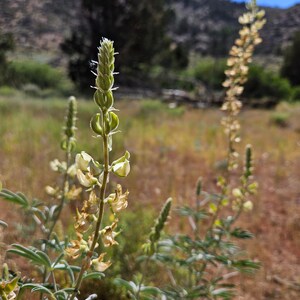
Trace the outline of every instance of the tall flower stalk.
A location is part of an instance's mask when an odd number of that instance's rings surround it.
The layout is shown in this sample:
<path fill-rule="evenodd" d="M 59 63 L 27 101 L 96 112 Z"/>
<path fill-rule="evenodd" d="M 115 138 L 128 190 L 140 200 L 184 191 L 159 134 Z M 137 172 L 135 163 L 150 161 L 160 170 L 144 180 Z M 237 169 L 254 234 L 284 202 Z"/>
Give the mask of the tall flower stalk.
<path fill-rule="evenodd" d="M 240 128 L 240 124 L 237 118 L 242 106 L 242 102 L 240 101 L 240 97 L 244 89 L 244 85 L 247 80 L 249 69 L 255 47 L 262 42 L 259 32 L 263 27 L 266 21 L 264 18 L 265 13 L 263 10 L 259 10 L 255 0 L 252 0 L 247 6 L 248 11 L 239 18 L 239 23 L 243 26 L 239 33 L 239 37 L 229 52 L 230 56 L 227 62 L 228 69 L 225 71 L 226 79 L 223 83 L 223 85 L 226 89 L 225 101 L 221 109 L 226 112 L 226 116 L 222 120 L 222 124 L 225 129 L 225 133 L 228 138 L 228 153 L 227 158 L 228 170 L 232 170 L 238 168 L 238 159 L 239 155 L 236 149 L 236 143 L 239 143 L 241 139 L 239 134 Z"/>
<path fill-rule="evenodd" d="M 60 218 L 61 213 L 67 199 L 78 195 L 81 191 L 81 189 L 77 189 L 74 187 L 70 190 L 70 181 L 74 174 L 74 167 L 75 167 L 72 163 L 72 152 L 74 150 L 76 143 L 75 133 L 77 129 L 76 127 L 77 113 L 77 103 L 75 97 L 70 97 L 68 101 L 68 105 L 67 112 L 65 118 L 65 125 L 63 128 L 63 137 L 61 143 L 61 147 L 63 151 L 65 151 L 65 163 L 59 163 L 57 159 L 50 164 L 53 170 L 58 171 L 63 171 L 63 179 L 61 188 L 61 192 L 57 195 L 58 194 L 49 186 L 45 189 L 49 192 L 50 196 L 54 191 L 54 195 L 56 195 L 60 198 L 60 202 L 54 218 L 48 232 L 47 236 L 47 240 L 50 239 L 57 222 Z"/>
<path fill-rule="evenodd" d="M 265 13 L 263 10 L 259 10 L 255 0 L 251 0 L 246 6 L 248 11 L 239 17 L 239 23 L 243 26 L 239 32 L 239 38 L 235 42 L 229 53 L 229 57 L 227 61 L 228 68 L 225 72 L 226 78 L 222 85 L 226 88 L 226 93 L 225 100 L 221 108 L 226 114 L 222 119 L 221 123 L 224 128 L 228 143 L 227 156 L 227 177 L 220 176 L 218 180 L 218 185 L 221 190 L 221 197 L 217 204 L 211 203 L 211 211 L 213 215 L 211 222 L 210 229 L 220 222 L 218 219 L 222 206 L 228 205 L 228 199 L 231 198 L 229 185 L 231 171 L 238 168 L 239 164 L 239 154 L 235 146 L 241 141 L 240 132 L 240 123 L 238 117 L 242 107 L 242 103 L 240 97 L 244 90 L 244 85 L 248 79 L 249 65 L 252 61 L 253 54 L 256 46 L 262 42 L 259 32 L 263 27 L 266 22 L 264 17 Z M 236 205 L 233 205 L 235 210 Z M 237 197 L 233 194 L 235 198 Z"/>
<path fill-rule="evenodd" d="M 127 176 L 130 170 L 130 166 L 129 162 L 130 154 L 126 151 L 122 157 L 110 163 L 110 152 L 112 148 L 112 137 L 117 131 L 119 124 L 119 119 L 115 112 L 113 105 L 114 101 L 113 93 L 115 52 L 114 51 L 113 42 L 107 39 L 103 39 L 100 44 L 98 56 L 98 62 L 95 84 L 94 102 L 98 106 L 99 110 L 92 118 L 90 124 L 91 128 L 101 142 L 101 151 L 103 155 L 103 162 L 95 161 L 87 152 L 82 152 L 76 156 L 76 161 L 77 177 L 82 186 L 84 186 L 89 194 L 88 200 L 85 200 L 82 208 L 77 213 L 75 227 L 77 239 L 72 241 L 70 247 L 65 251 L 73 258 L 82 257 L 82 261 L 81 268 L 74 287 L 74 291 L 68 299 L 73 300 L 78 293 L 85 275 L 87 271 L 91 268 L 99 272 L 103 272 L 111 265 L 111 261 L 104 261 L 105 252 L 99 253 L 95 251 L 98 247 L 100 243 L 105 247 L 109 247 L 118 244 L 114 237 L 118 234 L 115 231 L 118 221 L 117 214 L 127 207 L 128 190 L 124 194 L 121 185 L 118 184 L 114 192 L 108 195 L 106 192 L 110 173 L 123 177 Z M 109 205 L 114 216 L 113 223 L 107 226 L 102 226 L 105 205 Z"/>

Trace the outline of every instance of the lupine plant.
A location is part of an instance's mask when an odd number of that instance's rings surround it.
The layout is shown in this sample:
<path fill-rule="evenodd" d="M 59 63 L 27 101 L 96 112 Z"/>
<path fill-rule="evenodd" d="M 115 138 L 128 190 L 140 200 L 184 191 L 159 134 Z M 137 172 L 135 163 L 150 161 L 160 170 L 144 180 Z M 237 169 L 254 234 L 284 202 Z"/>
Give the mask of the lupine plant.
<path fill-rule="evenodd" d="M 250 211 L 253 205 L 249 197 L 256 193 L 257 185 L 252 178 L 253 165 L 252 158 L 252 149 L 250 145 L 246 146 L 243 170 L 238 184 L 234 179 L 239 172 L 239 154 L 236 149 L 236 145 L 241 139 L 239 133 L 240 126 L 237 116 L 241 109 L 242 104 L 239 98 L 243 91 L 243 84 L 247 81 L 248 65 L 251 61 L 254 49 L 261 41 L 258 33 L 265 23 L 264 12 L 258 10 L 255 0 L 247 4 L 248 12 L 238 19 L 243 26 L 240 32 L 240 36 L 236 41 L 230 52 L 230 57 L 227 62 L 228 68 L 226 72 L 227 77 L 223 85 L 226 89 L 226 95 L 222 110 L 227 113 L 221 121 L 228 141 L 227 166 L 225 174 L 218 177 L 217 184 L 219 191 L 212 193 L 204 192 L 203 187 L 203 180 L 200 178 L 197 184 L 195 196 L 194 205 L 177 208 L 178 215 L 186 218 L 191 227 L 188 233 L 171 235 L 163 240 L 157 242 L 155 249 L 148 252 L 147 263 L 154 262 L 163 266 L 170 280 L 170 284 L 166 287 L 157 288 L 156 292 L 160 299 L 231 299 L 235 292 L 233 283 L 230 279 L 241 273 L 251 273 L 259 268 L 260 264 L 247 258 L 235 242 L 236 239 L 249 239 L 254 236 L 248 231 L 235 224 L 243 212 Z M 119 279 L 116 283 L 126 286 L 132 299 L 159 299 L 149 295 L 141 295 L 139 286 L 132 282 L 125 282 Z"/>
<path fill-rule="evenodd" d="M 191 207 L 182 207 L 177 210 L 180 216 L 187 217 L 192 228 L 192 234 L 177 234 L 165 240 L 160 243 L 161 250 L 154 259 L 165 264 L 171 280 L 170 286 L 164 290 L 169 299 L 197 299 L 201 297 L 208 299 L 230 299 L 234 294 L 234 284 L 229 279 L 237 275 L 241 272 L 250 273 L 259 268 L 259 263 L 246 258 L 235 242 L 236 239 L 252 239 L 252 234 L 246 230 L 235 225 L 242 212 L 251 210 L 253 205 L 249 197 L 256 193 L 257 183 L 252 180 L 252 150 L 250 145 L 246 146 L 244 164 L 239 184 L 235 183 L 233 173 L 238 167 L 238 153 L 235 146 L 241 140 L 239 133 L 240 126 L 237 117 L 242 105 L 238 97 L 242 94 L 243 86 L 247 79 L 248 65 L 251 61 L 254 47 L 262 41 L 258 33 L 265 23 L 263 11 L 259 11 L 254 0 L 247 4 L 248 12 L 238 19 L 243 26 L 240 32 L 240 36 L 236 41 L 230 52 L 230 56 L 227 63 L 226 79 L 223 85 L 226 89 L 225 101 L 222 107 L 226 114 L 222 121 L 228 141 L 227 170 L 224 176 L 219 176 L 217 183 L 220 192 L 214 193 L 208 193 L 203 190 L 203 184 L 201 178 L 196 187 L 195 205 Z"/>
<path fill-rule="evenodd" d="M 126 177 L 130 170 L 130 165 L 129 161 L 130 155 L 128 151 L 121 157 L 111 163 L 109 154 L 112 149 L 112 136 L 118 132 L 119 119 L 113 106 L 114 102 L 113 94 L 114 76 L 114 67 L 115 55 L 112 41 L 103 39 L 99 48 L 95 90 L 94 97 L 94 101 L 100 111 L 93 116 L 90 123 L 91 127 L 102 147 L 103 161 L 99 162 L 94 159 L 86 152 L 82 152 L 76 156 L 77 177 L 82 186 L 86 188 L 89 195 L 82 208 L 77 211 L 75 226 L 74 225 L 77 238 L 71 241 L 71 244 L 66 251 L 69 256 L 74 259 L 81 258 L 81 262 L 80 271 L 76 279 L 73 291 L 68 299 L 73 300 L 78 293 L 83 280 L 87 275 L 88 270 L 93 269 L 92 277 L 102 277 L 104 272 L 112 263 L 104 258 L 106 254 L 102 249 L 119 244 L 114 238 L 118 235 L 116 228 L 119 220 L 118 217 L 119 212 L 126 208 L 128 204 L 127 200 L 129 192 L 123 192 L 122 187 L 119 183 L 111 194 L 106 194 L 110 174 L 114 174 L 120 177 Z M 102 224 L 106 205 L 109 208 L 113 218 L 111 224 L 105 226 Z"/>
<path fill-rule="evenodd" d="M 23 194 L 19 192 L 15 193 L 5 189 L 0 192 L 0 196 L 5 200 L 17 205 L 24 211 L 28 213 L 37 230 L 37 234 L 40 235 L 40 239 L 35 240 L 32 246 L 28 247 L 18 244 L 13 244 L 7 252 L 21 256 L 26 258 L 32 265 L 36 266 L 40 274 L 41 278 L 31 278 L 29 274 L 26 282 L 19 280 L 14 297 L 9 299 L 22 299 L 26 289 L 30 289 L 34 292 L 40 292 L 40 298 L 43 299 L 44 297 L 52 299 L 64 299 L 67 293 L 59 287 L 55 274 L 61 270 L 68 270 L 71 282 L 74 276 L 73 272 L 76 272 L 76 267 L 70 265 L 64 258 L 64 250 L 68 245 L 68 238 L 61 236 L 58 232 L 61 213 L 65 205 L 71 201 L 77 199 L 81 192 L 81 188 L 77 188 L 75 184 L 75 179 L 76 173 L 73 153 L 76 143 L 75 135 L 76 125 L 77 104 L 75 97 L 70 97 L 67 111 L 61 144 L 61 148 L 65 154 L 65 161 L 60 161 L 56 159 L 50 162 L 51 169 L 59 174 L 57 185 L 53 187 L 48 186 L 44 189 L 51 198 L 51 204 L 47 205 L 41 201 L 34 199 L 30 200 Z M 8 276 L 4 276 L 2 280 L 7 280 Z M 38 281 L 42 283 L 35 283 Z"/>
<path fill-rule="evenodd" d="M 76 122 L 76 101 L 73 97 L 69 101 L 61 146 L 65 154 L 65 161 L 53 160 L 50 165 L 52 169 L 60 175 L 58 185 L 53 187 L 47 185 L 46 190 L 52 199 L 50 206 L 36 199 L 31 200 L 21 193 L 15 193 L 5 189 L 0 190 L 0 196 L 5 200 L 15 204 L 27 211 L 39 232 L 40 238 L 34 242 L 32 246 L 13 244 L 7 252 L 25 258 L 40 271 L 40 276 L 32 279 L 30 273 L 25 281 L 20 275 L 11 275 L 6 264 L 3 265 L 3 273 L 0 286 L 0 299 L 19 300 L 24 298 L 26 291 L 39 294 L 40 299 L 73 300 L 78 299 L 83 281 L 87 279 L 101 279 L 112 263 L 106 256 L 107 248 L 117 245 L 119 213 L 128 206 L 128 191 L 123 191 L 121 184 L 109 185 L 110 176 L 126 177 L 130 171 L 130 155 L 128 151 L 121 157 L 111 162 L 110 155 L 114 133 L 118 133 L 119 120 L 114 107 L 114 70 L 115 54 L 112 40 L 102 39 L 99 49 L 95 84 L 94 101 L 99 110 L 91 119 L 90 126 L 96 139 L 99 143 L 101 159 L 97 160 L 87 153 L 83 151 L 74 157 Z M 248 259 L 235 243 L 235 239 L 248 239 L 252 237 L 251 233 L 237 226 L 236 222 L 244 211 L 250 211 L 253 205 L 249 197 L 256 193 L 257 185 L 252 178 L 253 167 L 251 146 L 246 147 L 243 170 L 239 170 L 239 155 L 235 145 L 240 141 L 238 115 L 242 105 L 239 98 L 242 93 L 255 46 L 261 42 L 258 31 L 265 25 L 264 12 L 257 9 L 256 1 L 252 0 L 247 6 L 248 10 L 239 20 L 243 27 L 240 31 L 240 35 L 231 50 L 226 73 L 227 78 L 223 84 L 226 89 L 225 101 L 222 107 L 226 114 L 222 121 L 228 141 L 227 171 L 217 179 L 218 192 L 208 193 L 204 191 L 202 178 L 197 183 L 194 205 L 177 208 L 179 216 L 186 217 L 191 227 L 188 233 L 163 236 L 162 232 L 169 215 L 171 207 L 171 199 L 167 200 L 149 235 L 149 239 L 143 246 L 144 253 L 139 259 L 142 266 L 142 273 L 132 281 L 117 279 L 115 283 L 126 288 L 128 297 L 132 299 L 230 299 L 234 294 L 234 285 L 230 279 L 242 272 L 250 273 L 259 268 L 259 263 Z M 75 213 L 74 234 L 71 240 L 59 232 L 60 217 L 65 205 L 82 195 L 86 198 Z M 148 269 L 155 262 L 164 268 L 171 282 L 166 286 L 157 288 L 146 284 Z M 67 284 L 60 281 L 61 272 L 68 275 Z M 86 300 L 95 299 L 96 295 L 92 293 Z M 234 179 L 238 173 L 240 179 L 238 183 Z M 82 186 L 78 189 L 77 182 Z"/>
<path fill-rule="evenodd" d="M 109 156 L 112 146 L 112 136 L 118 132 L 119 119 L 115 111 L 113 94 L 115 54 L 112 41 L 103 39 L 99 48 L 94 98 L 95 103 L 100 111 L 91 118 L 90 126 L 101 146 L 100 151 L 103 155 L 102 160 L 98 161 L 84 151 L 76 155 L 74 163 L 73 151 L 75 146 L 76 116 L 76 98 L 70 98 L 66 118 L 66 123 L 63 129 L 63 138 L 60 147 L 65 151 L 66 159 L 62 162 L 56 159 L 50 163 L 52 169 L 62 175 L 60 185 L 53 187 L 47 186 L 46 191 L 52 198 L 56 200 L 54 205 L 48 206 L 35 199 L 31 201 L 21 193 L 14 193 L 6 189 L 1 190 L 0 195 L 3 199 L 18 205 L 24 210 L 28 211 L 42 234 L 41 239 L 35 241 L 33 246 L 28 247 L 18 244 L 13 244 L 7 252 L 24 257 L 37 267 L 41 274 L 41 278 L 31 279 L 23 283 L 18 277 L 12 278 L 3 277 L 3 287 L 7 295 L 14 295 L 10 299 L 22 299 L 26 289 L 40 293 L 40 299 L 51 299 L 70 300 L 77 299 L 83 280 L 88 279 L 103 278 L 103 273 L 112 263 L 104 258 L 106 253 L 102 249 L 119 244 L 115 239 L 118 234 L 116 230 L 119 212 L 127 207 L 128 191 L 123 192 L 121 185 L 117 184 L 111 193 L 107 193 L 110 173 L 122 177 L 127 176 L 130 170 L 129 158 L 130 154 L 126 151 L 122 157 L 111 162 Z M 75 186 L 76 179 L 85 190 L 86 199 L 81 207 L 77 208 L 74 227 L 76 237 L 70 241 L 68 236 L 62 237 L 55 231 L 60 219 L 61 213 L 65 204 L 77 198 L 83 190 Z M 69 285 L 59 283 L 60 271 L 67 273 Z M 104 225 L 103 220 L 105 211 L 110 217 L 111 223 Z M 94 299 L 96 295 L 92 294 L 87 299 Z M 76 261 L 76 265 L 69 262 Z"/>

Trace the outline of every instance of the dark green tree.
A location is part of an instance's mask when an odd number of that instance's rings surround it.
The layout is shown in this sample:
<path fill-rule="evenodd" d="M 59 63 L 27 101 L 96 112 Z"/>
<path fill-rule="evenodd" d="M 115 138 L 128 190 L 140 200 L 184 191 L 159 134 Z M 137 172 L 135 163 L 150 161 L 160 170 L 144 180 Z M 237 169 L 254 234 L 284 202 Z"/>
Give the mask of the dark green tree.
<path fill-rule="evenodd" d="M 14 48 L 14 42 L 13 35 L 10 33 L 1 33 L 0 31 L 0 85 L 7 84 L 8 84 L 8 77 L 9 77 L 8 73 L 9 71 L 7 59 L 7 53 L 8 51 L 12 51 Z"/>
<path fill-rule="evenodd" d="M 186 53 L 177 45 L 172 42 L 167 33 L 169 23 L 172 19 L 172 11 L 167 8 L 164 0 L 81 0 L 81 10 L 80 21 L 78 28 L 74 28 L 70 36 L 66 39 L 62 45 L 62 49 L 69 57 L 69 73 L 71 78 L 80 89 L 83 90 L 93 83 L 94 78 L 89 72 L 88 62 L 96 58 L 97 50 L 100 38 L 105 37 L 114 40 L 116 49 L 120 52 L 117 62 L 117 70 L 121 72 L 118 81 L 127 84 L 131 82 L 124 82 L 124 78 L 142 78 L 136 74 L 147 74 L 151 66 L 158 64 L 165 65 L 170 63 L 179 65 L 183 65 L 187 64 Z M 135 74 L 135 76 L 130 77 L 130 74 Z"/>
<path fill-rule="evenodd" d="M 292 85 L 300 85 L 300 62 L 299 58 L 300 48 L 300 31 L 295 34 L 291 45 L 285 50 L 284 55 L 284 59 L 281 71 L 282 76 L 286 77 L 290 81 Z"/>

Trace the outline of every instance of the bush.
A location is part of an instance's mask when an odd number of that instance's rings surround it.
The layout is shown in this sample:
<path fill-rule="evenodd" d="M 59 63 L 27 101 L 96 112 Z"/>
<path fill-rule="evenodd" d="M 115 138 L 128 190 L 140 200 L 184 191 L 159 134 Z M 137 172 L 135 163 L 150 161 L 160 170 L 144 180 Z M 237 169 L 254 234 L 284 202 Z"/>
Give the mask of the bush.
<path fill-rule="evenodd" d="M 274 112 L 271 116 L 271 120 L 270 118 L 271 123 L 277 126 L 282 127 L 288 127 L 289 123 L 289 119 L 290 115 L 288 113 L 284 112 Z"/>
<path fill-rule="evenodd" d="M 213 89 L 220 90 L 222 89 L 222 83 L 225 79 L 225 74 L 224 74 L 226 66 L 226 62 L 224 59 L 202 58 L 188 70 L 187 75 L 191 76 L 197 80 L 202 82 L 209 87 Z"/>
<path fill-rule="evenodd" d="M 279 75 L 270 71 L 265 71 L 263 67 L 256 65 L 251 65 L 249 72 L 249 79 L 245 85 L 244 96 L 251 98 L 262 98 L 267 96 L 277 100 L 289 100 L 291 96 L 291 92 L 292 90 L 288 80 L 284 79 Z"/>
<path fill-rule="evenodd" d="M 51 65 L 43 64 L 33 61 L 14 61 L 9 66 L 9 84 L 16 87 L 20 88 L 22 86 L 29 84 L 33 84 L 37 87 L 41 89 L 54 89 L 58 91 L 62 94 L 69 94 L 69 91 L 71 91 L 72 87 L 71 83 L 61 71 L 50 66 Z"/>
<path fill-rule="evenodd" d="M 0 89 L 0 95 L 3 96 L 11 96 L 15 94 L 16 92 L 16 90 L 11 87 L 7 86 L 1 86 Z"/>
<path fill-rule="evenodd" d="M 278 101 L 283 99 L 288 100 L 290 99 L 292 91 L 289 81 L 283 78 L 278 74 L 265 70 L 262 66 L 256 65 L 251 65 L 250 67 L 248 81 L 246 82 L 243 97 L 250 98 L 259 98 L 259 99 L 267 97 Z M 226 61 L 222 59 L 203 58 L 187 71 L 187 75 L 192 77 L 204 83 L 208 87 L 212 89 L 218 90 L 222 89 L 222 83 L 225 78 Z"/>
<path fill-rule="evenodd" d="M 140 116 L 144 119 L 157 116 L 157 115 L 161 115 L 162 112 L 167 114 L 168 115 L 176 117 L 180 116 L 185 113 L 185 108 L 183 107 L 178 107 L 170 108 L 165 104 L 160 101 L 154 100 L 144 100 L 141 104 L 140 111 L 138 112 L 139 116 Z"/>
<path fill-rule="evenodd" d="M 294 101 L 300 101 L 300 86 L 296 86 L 298 87 L 293 88 L 292 93 L 291 100 Z"/>

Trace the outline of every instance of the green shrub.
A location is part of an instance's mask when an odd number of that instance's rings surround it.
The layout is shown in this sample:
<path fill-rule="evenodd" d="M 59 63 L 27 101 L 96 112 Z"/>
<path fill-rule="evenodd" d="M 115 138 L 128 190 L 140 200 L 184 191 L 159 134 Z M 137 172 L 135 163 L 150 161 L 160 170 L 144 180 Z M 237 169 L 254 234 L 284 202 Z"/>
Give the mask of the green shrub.
<path fill-rule="evenodd" d="M 13 88 L 9 86 L 1 86 L 0 89 L 0 95 L 3 96 L 11 96 L 15 94 L 16 92 L 17 91 Z"/>
<path fill-rule="evenodd" d="M 280 127 L 287 127 L 289 124 L 289 117 L 290 117 L 289 113 L 285 112 L 274 112 L 271 116 L 271 120 L 270 118 L 271 123 Z"/>
<path fill-rule="evenodd" d="M 225 71 L 226 66 L 226 62 L 224 59 L 202 58 L 201 58 L 187 71 L 187 75 L 196 79 L 197 80 L 202 82 L 210 88 L 218 90 L 222 89 L 222 82 L 224 81 L 225 77 L 224 71 Z"/>
<path fill-rule="evenodd" d="M 291 92 L 292 90 L 288 80 L 284 79 L 277 74 L 270 71 L 266 71 L 262 66 L 252 65 L 249 71 L 249 79 L 245 85 L 244 96 L 251 98 L 257 98 L 270 97 L 277 100 L 288 100 L 291 96 Z"/>
<path fill-rule="evenodd" d="M 292 97 L 292 90 L 288 80 L 284 79 L 280 75 L 264 69 L 262 66 L 252 64 L 250 67 L 248 80 L 245 85 L 243 96 L 247 98 L 262 98 L 267 97 L 278 101 L 283 99 L 288 100 Z M 203 82 L 208 87 L 212 89 L 218 90 L 222 88 L 222 83 L 225 78 L 224 72 L 226 67 L 226 62 L 222 59 L 217 60 L 212 58 L 201 58 L 194 66 L 187 71 L 187 75 L 194 78 L 199 81 Z"/>
<path fill-rule="evenodd" d="M 296 86 L 298 87 L 293 88 L 292 93 L 291 100 L 294 101 L 300 101 L 300 86 Z"/>
<path fill-rule="evenodd" d="M 46 64 L 39 63 L 34 61 L 14 61 L 9 66 L 9 84 L 16 87 L 20 88 L 22 86 L 29 84 L 33 84 L 41 89 L 54 89 L 64 95 L 69 94 L 72 88 L 72 85 L 63 72 Z"/>
<path fill-rule="evenodd" d="M 154 118 L 159 113 L 161 114 L 162 112 L 166 113 L 171 116 L 180 116 L 184 113 L 185 109 L 184 107 L 178 107 L 170 108 L 165 104 L 160 101 L 156 100 L 144 100 L 141 104 L 139 115 L 140 116 L 145 119 L 153 116 Z"/>

